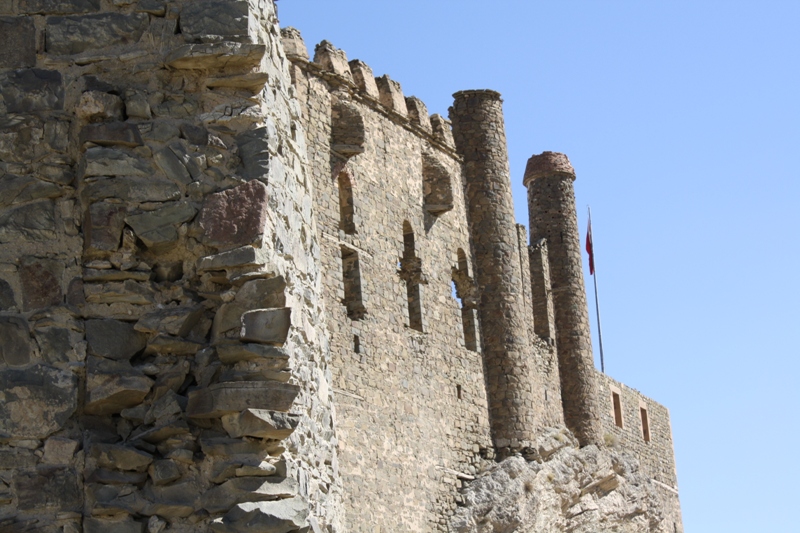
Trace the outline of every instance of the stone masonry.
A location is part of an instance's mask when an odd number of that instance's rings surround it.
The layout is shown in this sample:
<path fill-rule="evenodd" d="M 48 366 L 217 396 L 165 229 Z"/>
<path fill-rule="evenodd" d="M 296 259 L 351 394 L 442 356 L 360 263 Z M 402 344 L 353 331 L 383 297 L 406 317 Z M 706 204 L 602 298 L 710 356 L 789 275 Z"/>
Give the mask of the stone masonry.
<path fill-rule="evenodd" d="M 529 189 L 531 236 L 514 221 L 501 95 L 488 89 L 456 92 L 449 120 L 404 93 L 400 83 L 323 40 L 310 54 L 297 29 L 279 27 L 273 0 L 0 0 L 0 298 L 0 532 L 238 533 L 452 531 L 682 531 L 668 410 L 593 369 L 573 188 L 574 172 L 565 156 L 548 152 L 531 158 L 524 180 Z"/>

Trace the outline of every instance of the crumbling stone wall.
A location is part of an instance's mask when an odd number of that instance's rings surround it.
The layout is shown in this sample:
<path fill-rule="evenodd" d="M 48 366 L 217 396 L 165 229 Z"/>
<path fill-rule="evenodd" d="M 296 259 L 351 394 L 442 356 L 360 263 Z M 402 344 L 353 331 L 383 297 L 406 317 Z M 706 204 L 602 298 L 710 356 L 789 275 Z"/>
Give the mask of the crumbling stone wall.
<path fill-rule="evenodd" d="M 456 489 L 478 472 L 492 452 L 479 337 L 469 342 L 464 325 L 472 321 L 472 335 L 477 337 L 475 275 L 467 224 L 460 158 L 456 153 L 447 123 L 439 116 L 429 117 L 421 101 L 404 97 L 398 84 L 387 77 L 375 78 L 368 66 L 359 60 L 348 61 L 344 53 L 325 41 L 318 46 L 312 63 L 296 29 L 283 29 L 285 50 L 294 50 L 292 76 L 303 110 L 319 227 L 324 279 L 324 293 L 331 339 L 340 473 L 343 481 L 348 531 L 441 531 L 461 498 Z M 343 253 L 358 254 L 362 315 L 348 314 L 348 291 L 342 265 Z M 352 189 L 350 202 L 341 203 L 342 174 Z M 341 224 L 344 204 L 352 208 L 353 229 Z"/>
<path fill-rule="evenodd" d="M 0 187 L 0 529 L 43 532 L 284 531 L 335 526 L 339 509 L 328 344 L 321 290 L 318 237 L 311 207 L 312 183 L 306 173 L 304 135 L 280 43 L 274 7 L 271 1 L 198 1 L 15 0 L 0 3 Z"/>
<path fill-rule="evenodd" d="M 653 480 L 667 523 L 675 524 L 675 531 L 683 531 L 680 508 L 673 442 L 669 410 L 636 390 L 627 386 L 596 370 L 600 410 L 600 419 L 605 444 L 613 448 L 624 450 L 636 457 L 641 472 Z M 618 395 L 619 401 L 617 405 L 620 411 L 615 413 L 614 394 Z"/>

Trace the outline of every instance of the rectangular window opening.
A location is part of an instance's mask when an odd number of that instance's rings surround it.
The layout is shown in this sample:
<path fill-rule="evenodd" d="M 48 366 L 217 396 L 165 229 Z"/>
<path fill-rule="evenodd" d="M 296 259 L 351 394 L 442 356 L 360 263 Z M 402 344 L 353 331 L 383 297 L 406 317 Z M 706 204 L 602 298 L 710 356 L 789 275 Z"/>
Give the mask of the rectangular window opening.
<path fill-rule="evenodd" d="M 616 392 L 612 392 L 613 409 L 614 411 L 615 425 L 618 427 L 623 428 L 623 421 L 621 404 L 620 395 Z"/>
<path fill-rule="evenodd" d="M 356 353 L 361 353 L 360 337 L 358 335 L 354 335 L 353 338 L 353 351 Z"/>
<path fill-rule="evenodd" d="M 362 294 L 360 268 L 358 253 L 355 251 L 343 246 L 341 247 L 342 261 L 342 267 L 344 290 L 344 298 L 342 302 L 346 307 L 348 317 L 354 320 L 359 320 L 365 315 L 366 311 L 363 303 Z"/>
<path fill-rule="evenodd" d="M 423 332 L 422 310 L 419 284 L 413 283 L 407 283 L 408 310 L 409 314 L 409 327 L 418 331 Z"/>
<path fill-rule="evenodd" d="M 460 384 L 456 386 L 457 390 L 457 397 L 460 401 L 462 398 L 462 387 Z"/>
<path fill-rule="evenodd" d="M 640 407 L 640 411 L 642 426 L 642 432 L 644 441 L 650 443 L 650 434 L 649 421 L 648 416 L 647 409 L 643 407 Z"/>

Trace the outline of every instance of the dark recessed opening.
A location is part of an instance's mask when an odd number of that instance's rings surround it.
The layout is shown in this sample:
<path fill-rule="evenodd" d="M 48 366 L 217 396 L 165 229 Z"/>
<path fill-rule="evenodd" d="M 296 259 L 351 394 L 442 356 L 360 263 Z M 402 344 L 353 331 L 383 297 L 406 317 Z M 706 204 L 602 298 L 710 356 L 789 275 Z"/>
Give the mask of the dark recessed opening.
<path fill-rule="evenodd" d="M 612 391 L 612 397 L 614 413 L 615 423 L 616 426 L 622 428 L 623 426 L 623 421 L 620 397 L 618 393 Z"/>
<path fill-rule="evenodd" d="M 640 411 L 642 426 L 642 430 L 643 438 L 645 442 L 650 442 L 650 436 L 649 421 L 648 416 L 647 409 L 640 407 Z"/>

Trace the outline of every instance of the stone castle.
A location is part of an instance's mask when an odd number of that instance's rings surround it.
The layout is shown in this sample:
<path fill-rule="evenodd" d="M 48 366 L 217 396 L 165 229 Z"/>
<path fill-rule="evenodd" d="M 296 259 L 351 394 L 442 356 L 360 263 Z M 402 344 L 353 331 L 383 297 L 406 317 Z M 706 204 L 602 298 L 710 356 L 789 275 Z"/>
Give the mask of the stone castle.
<path fill-rule="evenodd" d="M 493 90 L 456 92 L 449 116 L 429 115 L 423 101 L 403 95 L 400 84 L 323 41 L 310 57 L 298 30 L 280 29 L 273 0 L 0 0 L 0 309 L 0 532 L 328 532 L 683 532 L 668 410 L 594 368 L 573 186 L 576 174 L 565 155 L 547 151 L 530 158 L 523 179 L 528 195 L 530 233 L 514 219 L 501 99 Z"/>

